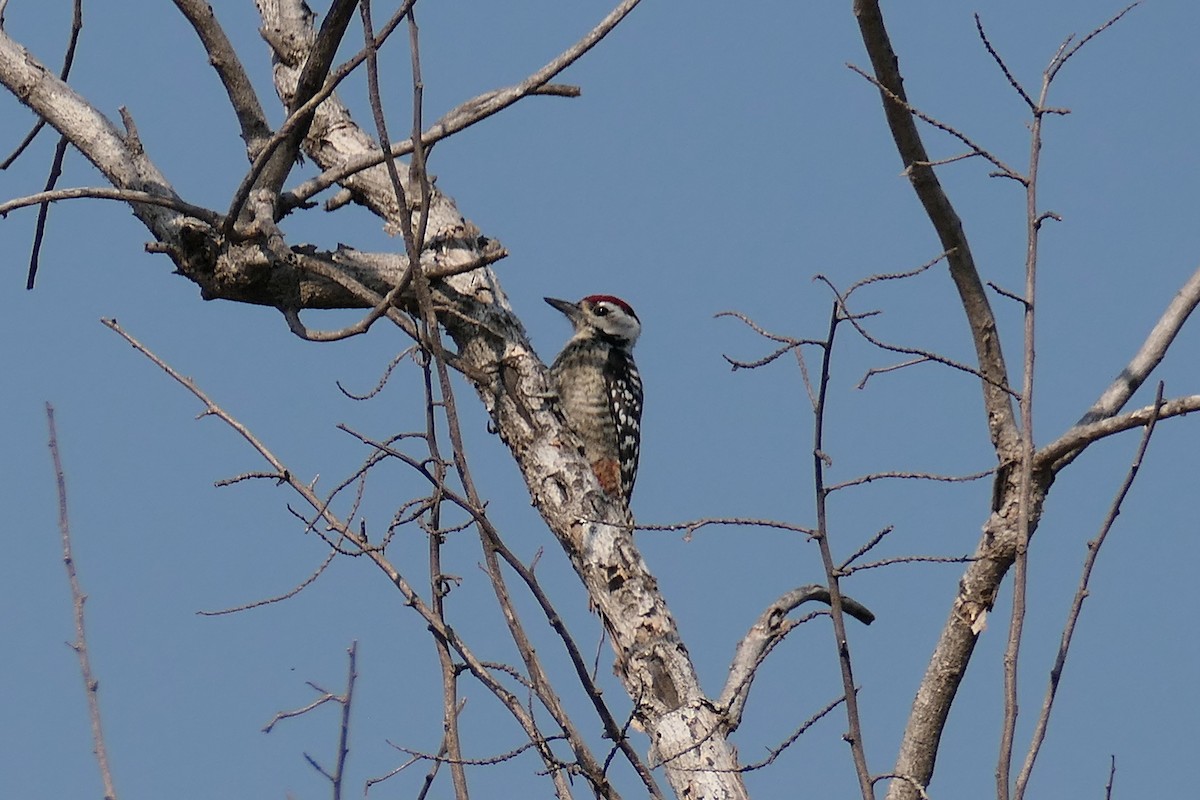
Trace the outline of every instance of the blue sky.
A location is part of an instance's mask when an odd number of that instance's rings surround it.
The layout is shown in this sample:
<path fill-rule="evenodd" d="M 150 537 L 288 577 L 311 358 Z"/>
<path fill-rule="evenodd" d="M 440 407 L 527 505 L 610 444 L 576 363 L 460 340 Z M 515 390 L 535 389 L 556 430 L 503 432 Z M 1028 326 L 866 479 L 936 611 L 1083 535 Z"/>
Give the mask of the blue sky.
<path fill-rule="evenodd" d="M 71 634 L 42 404 L 56 405 L 93 656 L 118 787 L 124 797 L 315 796 L 327 791 L 300 754 L 330 762 L 337 727 L 332 709 L 260 733 L 274 713 L 312 700 L 306 681 L 340 687 L 348 644 L 359 641 L 359 681 L 350 766 L 353 790 L 405 759 L 385 742 L 436 751 L 440 724 L 435 663 L 426 630 L 376 569 L 344 558 L 291 602 L 218 619 L 195 615 L 286 591 L 312 572 L 326 551 L 287 514 L 288 492 L 265 483 L 214 489 L 213 481 L 263 467 L 254 454 L 177 385 L 99 324 L 101 315 L 117 320 L 266 440 L 294 471 L 332 486 L 366 455 L 336 423 L 381 437 L 421 425 L 417 372 L 403 368 L 373 403 L 347 401 L 334 382 L 362 392 L 407 343 L 395 329 L 325 346 L 296 340 L 275 310 L 203 301 L 163 256 L 145 254 L 146 230 L 119 204 L 80 200 L 53 208 L 36 291 L 23 291 L 35 213 L 23 210 L 0 222 L 4 288 L 0 293 L 0 502 L 11 512 L 0 571 L 0 797 L 55 798 L 99 793 Z M 874 90 L 844 65 L 867 63 L 848 3 L 646 4 L 561 79 L 582 86 L 580 99 L 533 98 L 436 146 L 429 167 L 468 218 L 512 252 L 496 271 L 544 359 L 565 341 L 568 326 L 541 296 L 622 295 L 637 308 L 645 329 L 637 353 L 648 396 L 635 513 L 646 524 L 743 515 L 812 524 L 811 417 L 797 368 L 784 360 L 760 371 L 732 373 L 721 354 L 753 360 L 771 348 L 721 311 L 741 311 L 776 333 L 814 338 L 825 333 L 831 296 L 812 276 L 819 272 L 843 287 L 868 274 L 914 268 L 941 250 L 901 171 Z M 1071 425 L 1122 367 L 1198 260 L 1195 6 L 1150 2 L 1085 48 L 1061 74 L 1050 99 L 1073 113 L 1047 122 L 1042 205 L 1063 215 L 1042 238 L 1036 439 L 1045 444 Z M 1164 422 L 1097 568 L 1032 796 L 1101 796 L 1114 753 L 1117 791 L 1164 797 L 1178 791 L 1178 766 L 1200 746 L 1194 609 L 1196 422 Z M 110 8 L 89 7 L 71 84 L 109 116 L 128 106 L 148 152 L 187 201 L 223 210 L 246 167 L 234 119 L 200 46 L 171 4 L 134 0 Z M 834 481 L 881 469 L 965 473 L 993 466 L 973 379 L 928 364 L 858 382 L 868 368 L 894 362 L 844 331 L 834 365 L 827 445 Z M 816 547 L 793 535 L 759 529 L 707 528 L 688 541 L 673 532 L 637 534 L 711 694 L 718 693 L 737 639 L 775 596 L 822 576 Z M 420 8 L 427 120 L 478 93 L 519 80 L 568 46 L 609 10 L 603 3 L 461 3 Z M 1029 153 L 1023 106 L 978 42 L 969 6 L 925 0 L 885 8 L 911 100 L 1018 166 Z M 844 589 L 877 612 L 876 625 L 851 629 L 871 769 L 888 772 L 907 710 L 958 581 L 957 565 L 907 565 L 855 574 Z M 1023 753 L 1084 554 L 1136 447 L 1136 433 L 1098 444 L 1057 480 L 1033 546 L 1018 753 Z M 962 486 L 879 483 L 836 497 L 831 506 L 834 551 L 846 555 L 884 525 L 896 526 L 877 554 L 961 555 L 973 550 L 991 495 L 986 481 Z M 516 471 L 466 386 L 460 396 L 476 478 L 508 543 L 527 560 L 545 549 L 538 570 L 590 649 L 599 635 L 582 591 L 534 511 Z M 828 627 L 817 622 L 779 647 L 758 680 L 735 744 L 753 762 L 841 691 Z M 952 716 L 931 793 L 944 798 L 992 793 L 1001 704 L 1000 674 L 1009 592 L 1006 583 Z M 969 160 L 940 170 L 987 280 L 1017 290 L 1024 257 L 1023 194 Z M 904 283 L 867 288 L 856 296 L 881 337 L 970 359 L 965 321 L 943 269 Z M 1088 31 L 1120 8 L 1087 2 L 1018 2 L 980 9 L 991 38 L 1018 77 L 1031 87 L 1064 36 Z M 820 723 L 767 770 L 748 776 L 751 793 L 850 796 L 856 785 L 837 716 Z M 477 543 L 466 533 L 448 544 L 448 569 L 465 580 L 449 599 L 454 626 L 491 659 L 514 659 L 489 606 Z M 284 225 L 294 242 L 400 249 L 366 213 L 297 212 Z M 69 27 L 69 3 L 9 3 L 5 30 L 56 70 Z M 478 758 L 513 748 L 520 734 L 482 689 L 467 684 L 466 753 Z M 277 124 L 269 63 L 251 3 L 214 3 Z M 477 793 L 550 792 L 530 758 L 472 774 Z M 1168 396 L 1196 393 L 1197 335 L 1186 328 L 1160 371 Z M 5 199 L 41 189 L 55 139 L 46 135 L 0 182 Z M 407 53 L 397 48 L 382 66 L 394 133 L 408 128 Z M 373 480 L 368 517 L 381 522 L 418 486 L 397 470 Z M 8 153 L 33 119 L 15 100 L 0 98 L 0 150 Z M 1019 363 L 1020 309 L 994 298 L 1010 365 Z M 414 530 L 397 537 L 394 559 L 420 578 L 425 541 Z M 73 152 L 60 186 L 97 185 L 97 173 Z M 424 772 L 415 768 L 375 792 L 408 797 Z M 606 644 L 599 659 L 609 698 L 622 698 Z M 364 119 L 365 79 L 355 78 L 342 93 Z M 960 153 L 957 143 L 926 129 L 935 157 Z M 533 622 L 546 660 L 561 667 L 561 649 Z M 355 314 L 307 315 L 308 324 L 337 328 Z"/>

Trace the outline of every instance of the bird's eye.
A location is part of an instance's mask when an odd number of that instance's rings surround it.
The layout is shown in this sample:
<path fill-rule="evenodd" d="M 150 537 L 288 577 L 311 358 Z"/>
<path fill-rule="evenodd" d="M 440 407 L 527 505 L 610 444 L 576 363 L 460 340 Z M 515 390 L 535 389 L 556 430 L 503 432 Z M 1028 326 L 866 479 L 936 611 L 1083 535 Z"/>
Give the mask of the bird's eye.
<path fill-rule="evenodd" d="M 604 316 L 608 315 L 610 309 L 604 305 L 599 305 L 594 309 L 594 313 L 598 316 Z"/>

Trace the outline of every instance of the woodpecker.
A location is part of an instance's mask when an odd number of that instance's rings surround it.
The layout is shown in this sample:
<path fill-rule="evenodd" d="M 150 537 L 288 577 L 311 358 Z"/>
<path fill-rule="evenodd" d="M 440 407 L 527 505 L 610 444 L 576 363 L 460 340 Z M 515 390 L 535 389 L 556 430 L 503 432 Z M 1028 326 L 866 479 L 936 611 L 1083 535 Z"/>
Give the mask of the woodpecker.
<path fill-rule="evenodd" d="M 643 406 L 642 382 L 632 356 L 632 349 L 641 332 L 640 321 L 630 305 L 617 297 L 606 295 L 591 295 L 575 303 L 547 297 L 546 302 L 564 314 L 572 324 L 574 333 L 552 364 L 551 372 L 557 384 L 559 404 L 568 425 L 582 440 L 584 453 L 604 490 L 611 496 L 622 498 L 628 506 L 636 476 L 640 449 L 640 424 Z"/>

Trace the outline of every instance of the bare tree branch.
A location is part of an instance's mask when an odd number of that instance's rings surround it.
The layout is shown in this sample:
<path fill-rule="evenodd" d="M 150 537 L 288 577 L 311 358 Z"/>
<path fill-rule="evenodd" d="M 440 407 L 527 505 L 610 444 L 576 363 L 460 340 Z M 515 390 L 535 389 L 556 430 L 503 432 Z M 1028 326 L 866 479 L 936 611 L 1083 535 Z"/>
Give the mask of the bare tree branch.
<path fill-rule="evenodd" d="M 1060 438 L 1040 449 L 1035 456 L 1035 469 L 1056 473 L 1093 442 L 1124 431 L 1144 426 L 1152 416 L 1162 419 L 1183 415 L 1200 410 L 1200 395 L 1190 395 L 1163 402 L 1156 412 L 1154 406 L 1147 406 L 1119 416 L 1103 418 L 1098 421 L 1077 425 L 1066 432 Z"/>
<path fill-rule="evenodd" d="M 884 479 L 926 480 L 937 482 L 970 482 L 986 477 L 995 473 L 995 468 L 960 476 L 946 475 L 931 473 L 891 471 L 885 472 L 873 473 L 839 483 L 828 486 L 826 490 L 828 493 Z"/>
<path fill-rule="evenodd" d="M 69 645 L 78 657 L 86 695 L 94 750 L 104 788 L 104 800 L 118 800 L 103 731 L 98 695 L 99 683 L 92 670 L 86 634 L 84 608 L 87 598 L 79 582 L 72 550 L 70 525 L 68 513 L 65 475 L 59 451 L 54 408 L 47 402 L 46 410 L 49 435 L 48 442 L 55 473 L 58 498 L 59 525 L 63 551 L 63 557 L 72 596 L 75 626 L 75 641 Z"/>
<path fill-rule="evenodd" d="M 1054 74 L 1051 67 L 1044 71 L 1040 91 L 1030 127 L 1030 155 L 1024 184 L 1026 201 L 1026 240 L 1025 285 L 1022 297 L 1023 331 L 1022 389 L 1019 398 L 1019 407 L 1021 415 L 1017 535 L 1013 575 L 1013 598 L 1010 616 L 1010 630 L 1003 661 L 1004 669 L 1005 704 L 996 775 L 998 800 L 1008 800 L 1013 747 L 1018 711 L 1018 664 L 1026 609 L 1027 563 L 1028 543 L 1034 527 L 1034 404 L 1036 341 L 1037 274 L 1041 224 L 1044 218 L 1039 209 L 1037 192 L 1039 185 L 1041 151 L 1043 144 L 1043 120 L 1047 112 L 1046 103 Z"/>
<path fill-rule="evenodd" d="M 1009 178 L 1023 184 L 1027 179 L 1009 167 L 997 157 L 955 128 L 923 112 L 919 109 L 909 104 L 902 94 L 896 93 L 878 77 L 869 74 L 854 64 L 847 64 L 848 68 L 865 79 L 877 88 L 885 98 L 903 109 L 911 115 L 944 132 L 958 139 L 969 148 L 973 155 L 983 158 L 993 164 L 999 171 L 999 176 Z M 914 168 L 930 168 L 943 162 L 920 159 L 906 165 L 906 170 L 910 171 Z M 960 156 L 948 161 L 962 160 Z"/>
<path fill-rule="evenodd" d="M 1117 378 L 1100 396 L 1079 421 L 1076 426 L 1087 425 L 1112 416 L 1121 410 L 1133 394 L 1146 380 L 1161 361 L 1183 325 L 1200 302 L 1200 268 L 1198 268 L 1177 292 L 1139 349 Z M 1063 436 L 1071 436 L 1076 429 L 1072 429 Z"/>
<path fill-rule="evenodd" d="M 663 524 L 640 524 L 635 525 L 635 530 L 658 531 L 671 531 L 682 530 L 686 532 L 685 537 L 689 539 L 693 533 L 701 528 L 712 525 L 735 525 L 753 527 L 764 527 L 790 531 L 800 533 L 810 536 L 816 534 L 814 529 L 780 521 L 749 518 L 706 518 L 687 522 Z"/>
<path fill-rule="evenodd" d="M 221 218 L 218 213 L 202 207 L 191 204 L 177 198 L 163 196 L 141 191 L 102 187 L 81 187 L 46 191 L 23 197 L 17 198 L 0 203 L 0 218 L 14 210 L 35 205 L 42 205 L 68 199 L 81 199 L 85 198 L 114 200 L 131 204 L 137 203 L 153 205 L 175 210 L 212 224 L 217 224 Z"/>
<path fill-rule="evenodd" d="M 813 601 L 831 604 L 831 597 L 828 587 L 816 584 L 810 584 L 791 590 L 772 603 L 762 614 L 738 644 L 725 684 L 717 703 L 724 712 L 730 730 L 735 730 L 740 724 L 743 711 L 755 676 L 759 667 L 770 653 L 794 628 L 812 618 L 815 614 L 796 620 L 788 619 L 787 615 L 802 604 Z M 844 595 L 841 599 L 844 611 L 867 626 L 876 618 L 868 608 Z"/>
<path fill-rule="evenodd" d="M 573 92 L 565 92 L 556 87 L 551 91 L 546 91 L 551 80 L 585 54 L 613 30 L 638 4 L 641 0 L 623 0 L 601 22 L 571 47 L 518 84 L 484 94 L 466 101 L 447 113 L 420 136 L 420 142 L 427 148 L 437 142 L 505 109 L 528 96 L 549 93 L 559 96 L 574 96 Z M 355 156 L 296 187 L 289 195 L 289 201 L 294 204 L 303 202 L 329 187 L 342 182 L 361 171 L 383 163 L 389 154 L 370 152 Z M 387 150 L 393 158 L 410 154 L 414 148 L 414 137 L 394 144 Z"/>
<path fill-rule="evenodd" d="M 1068 46 L 1073 36 L 1066 41 L 1058 56 L 1053 60 L 1048 71 L 1048 77 L 1052 80 L 1066 63 L 1071 58 L 1084 46 L 1097 36 L 1110 28 L 1135 8 L 1141 4 L 1141 0 L 1136 0 L 1120 11 L 1079 40 L 1072 46 Z"/>
<path fill-rule="evenodd" d="M 932 168 L 920 165 L 930 160 L 909 110 L 896 55 L 892 47 L 877 0 L 854 0 L 853 8 L 881 93 L 885 115 L 912 185 L 938 235 L 949 262 L 951 276 L 958 290 L 976 348 L 979 369 L 984 378 L 981 385 L 991 440 L 999 452 L 1010 452 L 1016 443 L 1017 425 L 1007 388 L 1007 371 L 993 314 L 977 270 L 962 223 Z"/>
<path fill-rule="evenodd" d="M 1035 110 L 1037 106 L 1021 84 L 1012 74 L 1004 60 L 995 49 L 985 32 L 980 15 L 976 12 L 973 16 L 978 34 L 985 48 L 1002 72 L 1012 88 L 1018 93 L 1031 112 Z"/>
<path fill-rule="evenodd" d="M 831 702 L 808 718 L 786 739 L 777 746 L 770 749 L 768 756 L 763 760 L 742 766 L 743 773 L 764 768 L 774 762 L 780 754 L 794 743 L 817 722 L 826 716 L 843 703 L 844 697 Z"/>
<path fill-rule="evenodd" d="M 1157 388 L 1153 409 L 1132 462 L 1123 482 L 1116 494 L 1108 512 L 1095 539 L 1087 543 L 1087 553 L 1081 573 L 1078 587 L 1065 623 L 1058 652 L 1051 670 L 1045 696 L 1025 760 L 1016 782 L 1014 794 L 1015 800 L 1023 800 L 1032 771 L 1046 734 L 1048 723 L 1076 626 L 1082 611 L 1084 601 L 1089 594 L 1089 581 L 1100 551 L 1138 474 L 1142 462 L 1159 418 L 1157 412 L 1162 403 L 1164 385 L 1160 382 Z"/>
<path fill-rule="evenodd" d="M 315 96 L 324 84 L 335 56 L 357 4 L 357 0 L 332 0 L 331 5 L 313 42 L 307 50 L 307 58 L 297 77 L 295 88 L 289 102 L 289 114 L 293 114 Z M 254 184 L 266 190 L 273 197 L 278 195 L 299 154 L 301 143 L 308 131 L 313 117 L 312 111 L 301 116 L 282 144 L 273 151 Z M 228 217 L 237 218 L 238 212 L 232 207 Z"/>
<path fill-rule="evenodd" d="M 318 567 L 307 577 L 288 591 L 271 597 L 254 601 L 237 606 L 218 610 L 202 610 L 195 612 L 201 616 L 221 616 L 240 612 L 284 601 L 293 597 L 313 583 L 322 575 L 338 553 L 337 549 L 331 548 L 330 552 Z"/>
<path fill-rule="evenodd" d="M 195 30 L 208 56 L 209 62 L 216 71 L 224 87 L 239 123 L 242 138 L 246 145 L 249 156 L 253 160 L 271 134 L 263 108 L 238 56 L 231 43 L 216 18 L 212 8 L 206 0 L 172 0 Z"/>
<path fill-rule="evenodd" d="M 305 760 L 330 783 L 333 800 L 341 800 L 344 780 L 345 764 L 349 751 L 350 714 L 352 709 L 354 688 L 358 675 L 356 666 L 357 654 L 357 640 L 348 649 L 348 674 L 345 692 L 339 696 L 308 681 L 309 686 L 320 693 L 320 697 L 303 707 L 294 710 L 277 712 L 261 730 L 265 733 L 270 733 L 278 722 L 304 715 L 329 702 L 336 702 L 341 708 L 339 734 L 334 767 L 332 771 L 325 770 L 310 754 L 304 753 Z"/>
<path fill-rule="evenodd" d="M 835 337 L 838 325 L 844 318 L 844 302 L 839 297 L 832 306 L 827 333 L 822 350 L 822 364 L 817 386 L 813 426 L 813 484 L 816 508 L 817 532 L 814 537 L 819 549 L 830 596 L 831 616 L 836 652 L 842 677 L 848 729 L 843 738 L 850 746 L 863 800 L 874 800 L 868 765 L 853 673 L 853 666 L 843 612 L 845 608 L 840 586 L 840 577 L 833 558 L 829 537 L 827 510 L 828 491 L 825 486 L 825 471 L 828 457 L 824 451 L 825 416 Z"/>
<path fill-rule="evenodd" d="M 917 796 L 930 781 L 946 719 L 1001 581 L 1024 550 L 1040 518 L 1045 495 L 1057 467 L 1032 451 L 1031 408 L 1033 279 L 1036 273 L 1027 269 L 1026 304 L 1025 392 L 1020 395 L 1024 420 L 1019 426 L 1014 415 L 995 321 L 958 218 L 934 174 L 913 119 L 914 110 L 906 99 L 898 67 L 877 0 L 855 0 L 854 9 L 881 93 L 885 115 L 913 186 L 949 255 L 950 267 L 974 337 L 983 385 L 987 421 L 999 463 L 993 490 L 993 508 L 974 556 L 960 581 L 954 602 L 916 696 L 896 762 L 888 800 L 903 800 Z M 1024 176 L 1030 261 L 1036 264 L 1036 236 L 1043 221 L 1054 216 L 1036 209 L 1035 178 L 1040 135 L 1036 130 L 1031 140 L 1031 174 Z M 1045 105 L 1044 94 L 1033 110 L 1035 126 L 1045 114 L 1063 113 Z M 1047 86 L 1070 42 L 1059 49 L 1043 79 Z M 1000 775 L 997 787 L 1008 784 Z M 1019 640 L 1019 630 L 1015 628 L 1013 641 Z"/>

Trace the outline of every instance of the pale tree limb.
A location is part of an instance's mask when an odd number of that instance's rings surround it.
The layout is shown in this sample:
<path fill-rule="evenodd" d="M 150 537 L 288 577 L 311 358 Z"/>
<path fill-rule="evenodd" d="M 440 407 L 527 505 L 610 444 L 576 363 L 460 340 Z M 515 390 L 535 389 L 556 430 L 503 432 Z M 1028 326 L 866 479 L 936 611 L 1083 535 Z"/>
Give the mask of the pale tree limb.
<path fill-rule="evenodd" d="M 295 114 L 297 109 L 309 101 L 324 85 L 335 56 L 357 4 L 357 0 L 332 0 L 331 6 L 308 50 L 306 59 L 296 79 L 296 84 L 288 105 L 289 114 Z M 266 190 L 273 198 L 278 195 L 300 152 L 301 144 L 310 127 L 314 111 L 302 115 L 282 144 L 272 152 L 253 185 Z M 228 217 L 237 218 L 239 210 L 235 207 L 230 210 Z"/>
<path fill-rule="evenodd" d="M 830 605 L 832 600 L 828 586 L 809 584 L 789 591 L 768 606 L 737 645 L 724 687 L 717 701 L 718 707 L 724 710 L 731 731 L 739 726 L 752 684 L 759 668 L 773 649 L 795 628 L 816 616 L 819 611 L 799 619 L 789 619 L 787 614 L 807 602 L 816 601 Z M 874 614 L 860 603 L 844 595 L 841 599 L 843 611 L 868 626 L 875 620 Z"/>
<path fill-rule="evenodd" d="M 72 550 L 70 525 L 68 511 L 65 475 L 59 449 L 54 409 L 51 403 L 46 403 L 48 442 L 56 478 L 59 526 L 63 550 L 63 557 L 72 596 L 75 627 L 75 641 L 69 645 L 78 658 L 86 696 L 93 743 L 93 748 L 104 789 L 104 800 L 116 800 L 117 796 L 103 731 L 98 695 L 99 682 L 94 676 L 90 660 L 86 634 L 84 608 L 87 598 L 79 582 Z"/>
<path fill-rule="evenodd" d="M 381 46 L 408 13 L 416 0 L 406 0 L 370 44 L 336 69 L 330 70 L 330 64 L 323 65 L 328 74 L 319 87 L 315 85 L 317 77 L 313 71 L 318 64 L 309 58 L 304 61 L 304 72 L 297 76 L 298 82 L 307 76 L 312 82 L 303 86 L 298 83 L 286 102 L 288 117 L 280 127 L 252 157 L 250 168 L 235 192 L 222 229 L 224 236 L 232 233 L 244 207 L 255 189 L 270 181 L 262 193 L 270 204 L 273 217 L 279 218 L 301 203 L 283 201 L 282 180 L 287 178 L 284 172 L 278 186 L 273 185 L 277 175 L 263 175 L 268 171 L 291 170 L 279 154 L 280 148 L 291 151 L 294 159 L 299 153 L 298 146 L 311 123 L 316 109 L 332 96 L 337 86 L 366 60 L 368 53 Z M 297 18 L 280 27 L 265 28 L 267 42 L 284 49 L 292 47 L 284 38 L 293 25 L 310 26 L 312 12 L 306 6 L 295 10 Z M 323 31 L 331 36 L 344 34 L 344 28 L 338 33 L 339 22 L 333 26 L 323 26 Z M 352 13 L 353 4 L 341 4 L 339 13 Z M 331 59 L 334 54 L 328 51 L 323 55 Z M 260 3 L 260 13 L 265 9 Z"/>
<path fill-rule="evenodd" d="M 1200 410 L 1200 395 L 1190 395 L 1165 401 L 1156 409 L 1153 405 L 1134 410 L 1118 416 L 1109 417 L 1071 428 L 1055 441 L 1040 449 L 1035 457 L 1035 469 L 1057 472 L 1091 443 L 1109 436 L 1146 425 L 1151 417 L 1162 419 L 1184 415 Z"/>
<path fill-rule="evenodd" d="M 35 194 L 6 201 L 0 203 L 0 218 L 8 215 L 11 211 L 22 208 L 70 199 L 108 199 L 130 204 L 139 203 L 160 206 L 164 208 L 172 209 L 212 224 L 219 222 L 220 216 L 215 212 L 202 207 L 193 205 L 177 198 L 161 196 L 147 192 L 106 187 L 78 187 L 39 192 Z"/>
<path fill-rule="evenodd" d="M 426 275 L 419 272 L 412 278 L 421 326 L 417 337 L 428 354 L 427 368 L 431 363 L 436 371 L 439 390 L 438 404 L 444 411 L 452 445 L 455 468 L 464 487 L 472 515 L 480 527 L 489 569 L 499 602 L 530 675 L 530 686 L 567 735 L 583 772 L 604 796 L 614 796 L 600 769 L 560 705 L 517 619 L 498 568 L 495 543 L 499 540 L 482 513 L 482 503 L 476 492 L 467 467 L 457 420 L 456 404 L 445 369 L 445 351 L 440 341 Z M 411 264 L 415 262 L 423 247 L 429 214 L 430 188 L 424 179 L 423 152 L 419 147 L 402 179 L 399 167 L 392 158 L 383 162 L 395 209 L 417 208 L 415 223 L 405 211 L 397 216 Z M 378 70 L 375 63 L 369 6 L 360 3 L 367 43 L 367 72 L 371 104 L 379 139 L 385 142 L 388 138 L 380 97 Z M 417 30 L 410 11 L 409 24 L 414 86 L 413 127 L 419 132 L 421 113 L 421 84 Z M 563 773 L 555 763 L 548 762 L 559 796 L 570 796 Z M 435 483 L 442 487 L 444 477 L 434 477 Z M 445 463 L 434 450 L 434 462 Z M 435 563 L 431 573 L 435 575 L 441 570 Z M 436 439 L 426 437 L 431 446 L 436 446 Z M 420 200 L 409 200 L 414 193 Z M 451 753 L 452 762 L 458 759 Z"/>
<path fill-rule="evenodd" d="M 1116 379 L 1102 393 L 1076 425 L 1081 426 L 1111 417 L 1119 412 L 1162 360 L 1184 324 L 1200 302 L 1200 268 L 1198 268 L 1177 292 L 1138 350 Z M 1063 436 L 1070 436 L 1074 429 Z"/>
<path fill-rule="evenodd" d="M 137 139 L 126 114 L 126 132 L 120 129 L 0 29 L 0 84 L 68 139 L 103 174 L 116 190 L 129 192 L 130 207 L 155 239 L 146 249 L 170 255 L 179 272 L 199 285 L 203 296 L 284 308 L 355 308 L 372 306 L 338 282 L 301 266 L 301 261 L 322 264 L 371 285 L 383 297 L 407 267 L 407 261 L 398 255 L 361 253 L 345 247 L 328 254 L 309 248 L 288 249 L 268 216 L 236 243 L 219 237 L 219 213 L 184 203 Z M 496 247 L 489 241 L 478 242 L 478 232 L 466 226 L 471 247 L 447 247 L 422 253 L 422 264 L 433 272 L 449 272 L 477 262 L 485 250 Z M 441 211 L 441 219 L 462 219 L 455 209 Z M 164 198 L 159 203 L 142 202 L 140 192 Z"/>
<path fill-rule="evenodd" d="M 74 0 L 73 18 L 63 65 L 58 74 L 60 78 L 65 81 L 69 75 L 82 26 L 82 7 L 81 0 Z M 7 157 L 0 164 L 0 171 L 7 170 L 25 151 L 29 147 L 46 124 L 46 119 L 39 117 L 29 132 Z M 7 0 L 0 0 L 0 31 L 4 26 L 4 10 L 7 4 Z"/>
<path fill-rule="evenodd" d="M 56 129 L 91 161 L 116 188 L 151 192 L 178 199 L 165 178 L 145 154 L 133 146 L 123 133 L 63 81 L 52 74 L 0 28 L 0 80 L 10 92 Z M 130 204 L 135 213 L 160 240 L 177 237 L 183 214 L 135 202 Z"/>

